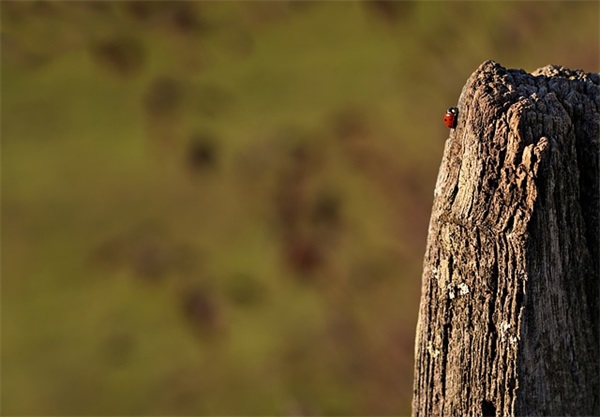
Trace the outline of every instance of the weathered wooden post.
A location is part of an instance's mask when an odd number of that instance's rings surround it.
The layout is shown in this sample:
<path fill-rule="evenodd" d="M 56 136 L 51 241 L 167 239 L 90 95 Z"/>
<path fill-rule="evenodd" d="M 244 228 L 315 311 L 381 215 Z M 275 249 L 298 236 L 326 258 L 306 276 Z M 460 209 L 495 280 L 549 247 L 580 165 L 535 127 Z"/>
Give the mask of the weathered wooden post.
<path fill-rule="evenodd" d="M 550 65 L 529 74 L 522 70 L 507 70 L 491 60 L 486 62 L 468 80 L 458 101 L 458 123 L 447 141 L 437 181 L 424 265 L 422 295 L 416 338 L 413 416 L 501 416 L 600 415 L 599 305 L 600 125 L 600 75 Z"/>

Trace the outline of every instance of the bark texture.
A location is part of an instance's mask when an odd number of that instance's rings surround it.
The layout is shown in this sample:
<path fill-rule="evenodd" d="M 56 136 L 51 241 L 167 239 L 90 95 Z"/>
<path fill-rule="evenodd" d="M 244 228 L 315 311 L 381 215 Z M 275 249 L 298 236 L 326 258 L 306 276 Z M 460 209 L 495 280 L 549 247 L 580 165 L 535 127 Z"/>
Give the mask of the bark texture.
<path fill-rule="evenodd" d="M 522 70 L 507 70 L 491 60 L 486 62 L 467 80 L 458 103 L 458 123 L 447 140 L 436 186 L 422 279 L 423 285 L 415 349 L 414 416 L 501 416 L 600 415 L 599 350 L 599 233 L 600 75 L 553 66 L 544 67 L 530 74 Z"/>

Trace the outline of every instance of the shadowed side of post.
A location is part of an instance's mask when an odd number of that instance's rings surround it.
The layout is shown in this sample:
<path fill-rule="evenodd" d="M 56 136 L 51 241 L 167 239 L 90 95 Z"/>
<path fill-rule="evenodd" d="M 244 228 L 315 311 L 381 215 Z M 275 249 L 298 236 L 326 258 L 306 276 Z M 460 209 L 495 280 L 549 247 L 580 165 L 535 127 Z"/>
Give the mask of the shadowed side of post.
<path fill-rule="evenodd" d="M 546 67 L 529 74 L 521 70 L 507 70 L 492 61 L 486 61 L 470 77 L 460 95 L 458 123 L 448 139 L 438 177 L 424 263 L 422 297 L 416 336 L 413 411 L 414 416 L 453 415 L 591 415 L 600 413 L 599 376 L 598 242 L 600 126 L 600 76 L 553 66 Z"/>

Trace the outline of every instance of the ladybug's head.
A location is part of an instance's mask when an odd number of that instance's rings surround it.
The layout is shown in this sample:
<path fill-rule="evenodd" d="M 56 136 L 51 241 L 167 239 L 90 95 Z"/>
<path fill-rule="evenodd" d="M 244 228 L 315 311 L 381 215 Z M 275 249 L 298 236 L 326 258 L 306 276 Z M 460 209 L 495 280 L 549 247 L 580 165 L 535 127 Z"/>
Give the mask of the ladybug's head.
<path fill-rule="evenodd" d="M 456 107 L 450 107 L 447 111 L 447 113 L 450 113 L 454 115 L 455 116 L 459 115 L 458 114 L 458 108 Z"/>

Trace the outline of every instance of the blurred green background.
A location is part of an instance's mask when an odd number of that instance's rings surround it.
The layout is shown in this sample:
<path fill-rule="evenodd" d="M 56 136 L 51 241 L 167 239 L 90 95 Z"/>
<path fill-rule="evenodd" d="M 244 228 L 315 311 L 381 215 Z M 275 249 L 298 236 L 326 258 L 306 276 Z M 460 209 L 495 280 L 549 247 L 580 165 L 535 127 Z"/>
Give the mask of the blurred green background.
<path fill-rule="evenodd" d="M 2 267 L 2 414 L 9 415 L 405 415 L 410 413 L 414 337 L 420 292 L 420 274 L 436 175 L 448 131 L 440 120 L 447 107 L 454 105 L 467 78 L 484 60 L 493 59 L 506 67 L 530 70 L 552 63 L 599 72 L 600 2 L 183 2 L 1 1 Z"/>

